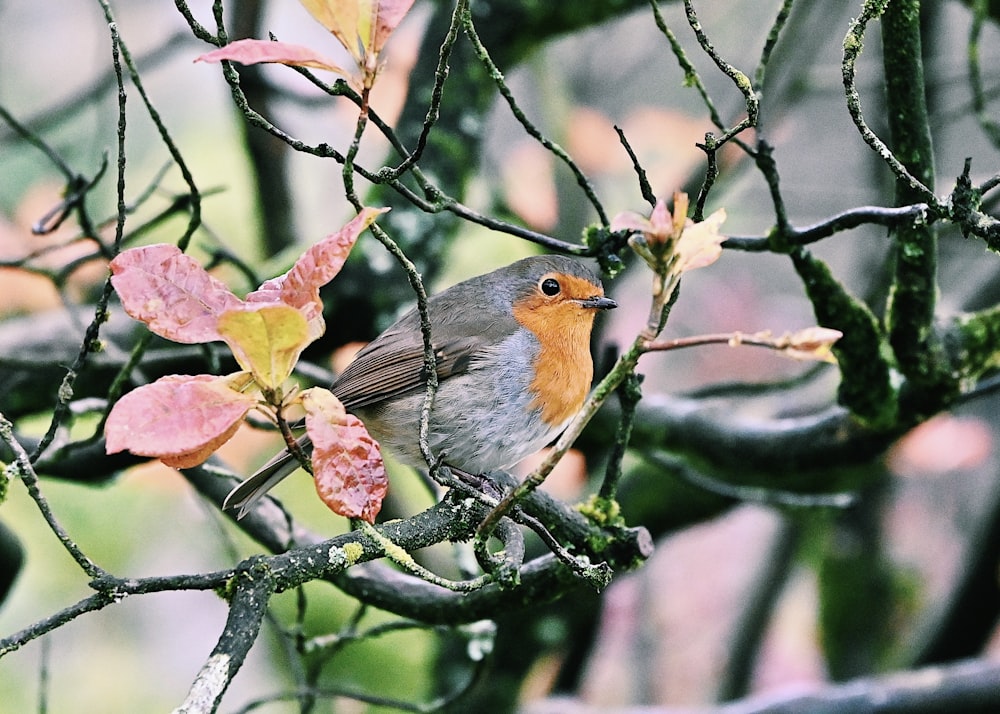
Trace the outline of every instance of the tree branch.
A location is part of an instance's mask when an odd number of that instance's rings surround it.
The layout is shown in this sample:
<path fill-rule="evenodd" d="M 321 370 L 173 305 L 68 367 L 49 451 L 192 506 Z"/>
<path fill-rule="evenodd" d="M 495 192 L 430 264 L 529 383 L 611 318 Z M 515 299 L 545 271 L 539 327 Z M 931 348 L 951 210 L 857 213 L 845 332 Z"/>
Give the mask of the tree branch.
<path fill-rule="evenodd" d="M 1000 709 L 1000 664 L 983 660 L 970 660 L 948 665 L 855 680 L 842 684 L 832 685 L 809 694 L 783 694 L 761 695 L 719 706 L 698 708 L 700 714 L 826 714 L 845 712 L 863 712 L 867 714 L 928 714 L 934 712 L 986 712 Z M 525 706 L 524 714 L 597 714 L 602 710 L 575 700 L 542 700 Z M 687 714 L 691 709 L 665 706 L 643 709 L 650 714 Z"/>

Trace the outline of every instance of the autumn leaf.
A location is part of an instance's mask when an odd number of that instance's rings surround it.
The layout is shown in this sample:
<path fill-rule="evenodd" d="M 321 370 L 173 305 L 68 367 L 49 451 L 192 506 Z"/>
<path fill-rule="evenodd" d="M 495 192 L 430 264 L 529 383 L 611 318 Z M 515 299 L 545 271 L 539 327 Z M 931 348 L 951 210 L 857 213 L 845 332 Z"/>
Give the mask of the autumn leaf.
<path fill-rule="evenodd" d="M 225 341 L 244 371 L 228 377 L 174 375 L 140 387 L 120 398 L 109 415 L 105 428 L 107 454 L 128 450 L 135 454 L 160 458 L 166 465 L 181 468 L 197 465 L 233 436 L 250 409 L 261 407 L 277 420 L 285 407 L 296 401 L 282 390 L 304 348 L 325 331 L 319 288 L 337 276 L 359 236 L 386 209 L 364 208 L 353 220 L 306 251 L 287 274 L 268 281 L 242 301 L 175 246 L 162 245 L 126 250 L 112 262 L 112 281 L 128 313 L 165 338 L 181 342 Z M 374 521 L 387 489 L 387 480 L 377 444 L 357 418 L 345 414 L 342 406 L 331 393 L 320 390 L 307 400 L 313 411 L 306 424 L 316 444 L 317 488 L 323 500 L 339 514 Z"/>
<path fill-rule="evenodd" d="M 222 282 L 207 273 L 197 261 L 183 253 L 175 245 L 157 244 L 123 251 L 110 262 L 112 284 L 121 299 L 124 310 L 133 318 L 143 322 L 155 333 L 173 341 L 188 344 L 209 342 L 222 339 L 217 330 L 217 318 L 224 312 L 238 308 L 242 303 Z"/>
<path fill-rule="evenodd" d="M 414 0 L 368 0 L 365 4 L 369 5 L 371 9 L 370 15 L 373 19 L 372 26 L 370 30 L 369 41 L 366 46 L 369 53 L 376 56 L 380 54 L 391 33 L 395 30 L 413 5 Z"/>
<path fill-rule="evenodd" d="M 317 21 L 330 31 L 351 55 L 361 73 L 361 81 L 357 80 L 351 73 L 324 56 L 308 48 L 293 44 L 252 39 L 239 40 L 200 56 L 195 61 L 215 62 L 226 60 L 244 64 L 277 63 L 328 70 L 344 76 L 358 89 L 371 88 L 381 67 L 380 56 L 386 41 L 412 6 L 414 0 L 301 0 L 303 5 Z"/>
<path fill-rule="evenodd" d="M 322 316 L 323 306 L 318 290 L 339 273 L 359 235 L 373 223 L 377 216 L 390 209 L 365 207 L 356 217 L 337 232 L 330 235 L 308 249 L 286 274 L 267 281 L 245 298 L 248 303 L 284 304 L 297 308 L 306 319 L 310 341 L 317 339 L 325 331 L 325 324 Z"/>
<path fill-rule="evenodd" d="M 313 17 L 336 37 L 352 56 L 366 77 L 373 79 L 378 70 L 379 56 L 386 42 L 413 4 L 413 0 L 300 0 Z"/>
<path fill-rule="evenodd" d="M 688 198 L 684 192 L 675 192 L 673 199 L 673 212 L 669 211 L 664 201 L 658 199 L 648 219 L 633 212 L 622 212 L 611 220 L 611 229 L 615 231 L 627 230 L 633 233 L 628 244 L 658 273 L 670 273 L 676 276 L 688 271 L 708 266 L 716 261 L 722 253 L 721 243 L 727 238 L 718 231 L 726 218 L 725 209 L 719 209 L 703 221 L 697 223 L 687 218 Z"/>
<path fill-rule="evenodd" d="M 229 347 L 240 366 L 252 374 L 255 382 L 266 390 L 272 390 L 280 386 L 290 375 L 302 351 L 312 340 L 309 335 L 305 317 L 294 307 L 282 304 L 261 304 L 227 312 L 218 319 L 218 331 Z"/>
<path fill-rule="evenodd" d="M 190 467 L 202 462 L 233 435 L 246 415 L 257 403 L 257 395 L 241 391 L 251 380 L 245 372 L 225 377 L 206 375 L 169 375 L 129 392 L 116 402 L 109 415 L 105 426 L 106 452 L 110 454 L 126 450 L 138 455 L 160 458 L 165 464 L 178 468 Z"/>
<path fill-rule="evenodd" d="M 329 390 L 314 388 L 301 393 L 301 401 L 306 413 L 306 429 L 313 443 L 312 464 L 317 492 L 321 499 L 331 510 L 346 517 L 359 518 L 373 524 L 388 489 L 388 482 L 378 445 L 358 418 L 345 412 L 343 406 Z"/>
<path fill-rule="evenodd" d="M 248 65 L 263 63 L 276 63 L 327 70 L 346 76 L 351 74 L 331 60 L 309 48 L 289 43 L 251 39 L 242 39 L 230 43 L 222 47 L 197 57 L 194 62 L 218 62 L 226 60 Z"/>

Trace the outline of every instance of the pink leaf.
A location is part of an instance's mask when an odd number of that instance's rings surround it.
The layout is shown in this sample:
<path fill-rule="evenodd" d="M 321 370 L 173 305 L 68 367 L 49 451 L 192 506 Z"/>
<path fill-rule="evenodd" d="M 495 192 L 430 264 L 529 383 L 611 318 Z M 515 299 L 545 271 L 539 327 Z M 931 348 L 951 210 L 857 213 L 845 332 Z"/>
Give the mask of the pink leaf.
<path fill-rule="evenodd" d="M 328 236 L 307 250 L 286 274 L 265 282 L 261 287 L 247 296 L 247 303 L 280 303 L 297 308 L 306 318 L 309 329 L 309 336 L 312 341 L 322 335 L 326 327 L 322 317 L 323 305 L 319 295 L 319 288 L 329 282 L 339 273 L 359 235 L 382 213 L 387 212 L 388 208 L 364 208 L 356 217 L 337 232 Z"/>
<path fill-rule="evenodd" d="M 171 468 L 182 469 L 195 467 L 203 463 L 219 448 L 233 437 L 242 424 L 242 420 L 236 420 L 226 430 L 198 447 L 188 452 L 175 455 L 163 455 L 159 458 L 163 464 Z"/>
<path fill-rule="evenodd" d="M 190 344 L 222 340 L 216 328 L 217 317 L 222 313 L 239 307 L 242 303 L 223 283 L 207 273 L 197 261 L 181 252 L 175 245 L 159 244 L 126 250 L 111 261 L 112 281 L 126 312 L 135 319 L 143 322 L 155 333 L 173 341 Z"/>
<path fill-rule="evenodd" d="M 623 212 L 615 216 L 612 220 L 610 226 L 613 231 L 631 230 L 644 234 L 648 243 L 653 244 L 665 244 L 679 235 L 679 230 L 676 234 L 672 215 L 668 210 L 663 199 L 658 199 L 652 212 L 648 219 L 630 211 Z"/>
<path fill-rule="evenodd" d="M 727 237 L 718 232 L 726 217 L 725 209 L 719 209 L 702 222 L 695 223 L 686 217 L 688 206 L 688 195 L 682 192 L 675 192 L 673 198 L 673 213 L 669 211 L 661 198 L 657 201 L 648 219 L 631 212 L 623 212 L 612 219 L 610 226 L 613 231 L 627 230 L 637 232 L 629 240 L 629 244 L 647 263 L 657 273 L 670 272 L 675 275 L 710 265 L 718 259 L 722 252 L 721 245 Z"/>
<path fill-rule="evenodd" d="M 317 492 L 324 503 L 337 514 L 353 518 L 361 518 L 370 523 L 374 522 L 388 489 L 388 482 L 378 444 L 370 435 L 361 421 L 354 416 L 346 413 L 342 405 L 330 391 L 323 389 L 313 388 L 302 393 L 302 403 L 306 413 L 306 429 L 313 443 L 312 463 Z"/>
<path fill-rule="evenodd" d="M 122 397 L 113 407 L 105 425 L 106 449 L 107 454 L 128 450 L 134 454 L 159 458 L 169 465 L 180 468 L 198 465 L 234 434 L 245 416 L 257 403 L 256 396 L 237 391 L 249 382 L 249 376 L 243 372 L 228 377 L 172 375 L 163 377 L 153 383 L 139 387 Z"/>
<path fill-rule="evenodd" d="M 370 42 L 370 50 L 376 54 L 380 53 L 386 41 L 402 20 L 413 4 L 413 0 L 382 0 L 373 4 L 377 6 L 375 13 L 374 29 Z"/>
<path fill-rule="evenodd" d="M 307 47 L 288 43 L 249 39 L 235 41 L 225 46 L 197 57 L 194 61 L 217 62 L 228 60 L 243 64 L 274 63 L 323 69 L 347 76 L 347 72 L 332 61 Z"/>

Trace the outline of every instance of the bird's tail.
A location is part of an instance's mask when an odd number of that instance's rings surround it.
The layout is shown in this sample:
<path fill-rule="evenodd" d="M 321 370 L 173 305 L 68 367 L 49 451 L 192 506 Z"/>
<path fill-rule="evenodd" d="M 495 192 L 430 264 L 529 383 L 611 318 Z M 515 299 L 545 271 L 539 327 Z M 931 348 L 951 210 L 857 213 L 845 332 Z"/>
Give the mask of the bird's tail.
<path fill-rule="evenodd" d="M 299 462 L 291 452 L 286 449 L 279 453 L 249 477 L 236 486 L 227 496 L 223 504 L 223 510 L 237 509 L 237 519 L 244 517 L 251 507 L 273 487 L 299 467 Z M 300 447 L 307 452 L 311 450 L 311 441 L 306 435 L 298 440 Z"/>

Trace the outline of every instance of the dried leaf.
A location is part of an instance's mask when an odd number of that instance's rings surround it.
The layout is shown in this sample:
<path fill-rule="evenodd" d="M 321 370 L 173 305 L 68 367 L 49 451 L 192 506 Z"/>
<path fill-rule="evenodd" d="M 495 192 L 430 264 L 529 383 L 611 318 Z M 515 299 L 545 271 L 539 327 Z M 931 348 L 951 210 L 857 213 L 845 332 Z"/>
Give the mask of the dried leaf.
<path fill-rule="evenodd" d="M 823 361 L 835 364 L 837 360 L 832 352 L 832 347 L 843 335 L 842 331 L 817 326 L 813 326 L 790 334 L 783 338 L 781 349 L 784 354 L 794 359 L 806 361 Z"/>
<path fill-rule="evenodd" d="M 313 443 L 312 464 L 317 491 L 322 501 L 334 512 L 347 517 L 360 518 L 372 523 L 380 510 L 388 488 L 388 482 L 378 445 L 358 418 L 345 412 L 343 406 L 332 393 L 324 389 L 313 388 L 301 393 L 302 403 L 306 413 L 306 429 Z"/>
<path fill-rule="evenodd" d="M 120 298 L 125 311 L 133 318 L 143 322 L 155 333 L 173 341 L 190 344 L 222 340 L 216 328 L 218 316 L 243 304 L 223 283 L 207 273 L 198 262 L 183 253 L 174 245 L 158 244 L 125 250 L 111 261 L 112 283 Z"/>
<path fill-rule="evenodd" d="M 274 389 L 283 383 L 290 375 L 302 351 L 312 340 L 309 335 L 305 317 L 294 307 L 282 304 L 258 304 L 227 312 L 218 318 L 218 331 L 229 346 L 239 365 L 252 374 L 257 384 L 266 389 Z"/>
<path fill-rule="evenodd" d="M 111 454 L 126 450 L 138 455 L 159 458 L 169 465 L 180 468 L 198 465 L 233 435 L 246 415 L 257 403 L 257 395 L 244 393 L 232 387 L 247 382 L 244 373 L 225 377 L 206 375 L 170 375 L 126 393 L 113 407 L 105 425 L 106 453 Z"/>
<path fill-rule="evenodd" d="M 202 464 L 217 450 L 231 439 L 239 429 L 242 423 L 242 419 L 234 422 L 226 430 L 199 447 L 189 452 L 172 456 L 162 455 L 159 460 L 166 466 L 177 469 L 191 468 Z"/>
<path fill-rule="evenodd" d="M 688 220 L 675 249 L 679 259 L 676 270 L 681 273 L 708 266 L 716 261 L 723 254 L 721 245 L 727 238 L 718 232 L 726 217 L 725 209 L 720 208 L 699 224 Z"/>
<path fill-rule="evenodd" d="M 335 36 L 361 66 L 362 62 L 359 46 L 357 39 L 361 6 L 370 3 L 356 0 L 300 0 L 301 3 L 316 20 Z"/>
<path fill-rule="evenodd" d="M 289 43 L 250 39 L 241 39 L 197 57 L 194 61 L 215 62 L 226 60 L 248 65 L 263 63 L 275 63 L 327 70 L 349 77 L 348 72 L 329 59 L 307 47 Z"/>
<path fill-rule="evenodd" d="M 679 191 L 675 191 L 673 195 L 672 232 L 673 236 L 681 236 L 683 232 L 691 223 L 687 216 L 689 201 L 687 193 Z M 662 201 L 658 201 L 656 206 L 653 212 L 654 216 L 651 220 L 655 222 L 665 220 L 668 216 L 664 215 L 656 218 L 657 210 L 666 213 L 665 206 L 662 205 Z"/>

